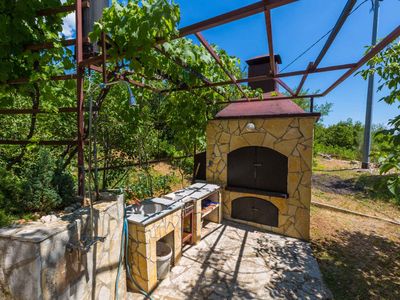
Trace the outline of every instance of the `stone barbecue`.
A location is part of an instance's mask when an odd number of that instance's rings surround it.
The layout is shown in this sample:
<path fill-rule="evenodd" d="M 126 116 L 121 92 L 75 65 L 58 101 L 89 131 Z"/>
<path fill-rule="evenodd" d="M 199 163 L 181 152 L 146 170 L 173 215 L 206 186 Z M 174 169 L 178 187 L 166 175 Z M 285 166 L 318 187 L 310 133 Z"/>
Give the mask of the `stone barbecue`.
<path fill-rule="evenodd" d="M 308 240 L 309 236 L 311 187 L 313 130 L 315 121 L 319 118 L 319 114 L 306 112 L 291 100 L 273 100 L 277 96 L 283 96 L 277 89 L 276 84 L 267 81 L 258 83 L 256 87 L 264 89 L 264 101 L 240 101 L 229 105 L 217 114 L 214 120 L 210 121 L 207 127 L 207 149 L 205 159 L 206 181 L 224 186 L 223 197 L 223 217 L 232 220 L 244 223 L 274 232 L 297 238 Z M 249 73 L 254 76 L 263 75 L 260 71 L 268 72 L 269 57 L 259 57 L 248 62 L 250 66 Z"/>

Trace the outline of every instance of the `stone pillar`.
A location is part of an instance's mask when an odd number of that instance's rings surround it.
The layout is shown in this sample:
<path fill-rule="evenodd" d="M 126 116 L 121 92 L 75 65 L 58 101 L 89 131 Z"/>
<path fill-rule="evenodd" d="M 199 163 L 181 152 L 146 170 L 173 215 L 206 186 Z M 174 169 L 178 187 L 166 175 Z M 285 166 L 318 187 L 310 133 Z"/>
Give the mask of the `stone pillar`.
<path fill-rule="evenodd" d="M 157 241 L 169 234 L 173 234 L 173 259 L 172 263 L 176 264 L 181 257 L 182 245 L 181 210 L 178 210 L 158 220 L 145 226 L 129 222 L 129 252 L 128 257 L 131 268 L 131 273 L 133 278 L 140 288 L 147 292 L 151 292 L 157 285 L 156 246 Z M 139 289 L 128 277 L 128 286 L 131 291 L 139 291 Z"/>
<path fill-rule="evenodd" d="M 202 223 L 201 212 L 202 209 L 201 200 L 199 200 L 194 202 L 194 215 L 193 234 L 193 242 L 194 244 L 198 244 L 200 242 L 201 238 Z"/>

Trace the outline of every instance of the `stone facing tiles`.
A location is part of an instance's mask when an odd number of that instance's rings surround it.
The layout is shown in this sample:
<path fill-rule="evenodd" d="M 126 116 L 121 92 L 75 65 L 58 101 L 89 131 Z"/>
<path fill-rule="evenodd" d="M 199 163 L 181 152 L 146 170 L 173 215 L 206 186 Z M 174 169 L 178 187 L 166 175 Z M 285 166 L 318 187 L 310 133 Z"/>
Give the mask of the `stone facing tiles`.
<path fill-rule="evenodd" d="M 0 299 L 113 299 L 115 294 L 115 285 L 119 260 L 124 211 L 123 197 L 119 197 L 118 201 L 100 203 L 95 205 L 95 235 L 105 237 L 105 241 L 94 244 L 87 252 L 74 248 L 67 247 L 71 244 L 77 245 L 78 241 L 84 239 L 89 225 L 88 211 L 83 209 L 67 216 L 66 220 L 43 224 L 39 222 L 24 225 L 21 227 L 0 229 Z M 126 299 L 126 276 L 122 269 L 120 276 L 118 291 L 120 299 Z"/>
<path fill-rule="evenodd" d="M 177 263 L 181 256 L 182 246 L 182 236 L 181 217 L 182 211 L 180 209 L 156 221 L 145 226 L 133 223 L 129 223 L 129 248 L 128 259 L 130 264 L 132 276 L 140 287 L 147 292 L 153 291 L 157 284 L 156 248 L 156 242 L 160 239 L 173 232 L 173 239 L 170 240 L 174 244 L 173 251 L 173 263 Z M 128 279 L 128 285 L 131 290 L 138 291 L 138 288 Z"/>
<path fill-rule="evenodd" d="M 239 220 L 235 220 L 257 227 L 288 236 L 309 240 L 309 232 L 311 191 L 312 159 L 313 129 L 316 117 L 292 117 L 288 118 L 267 118 L 217 119 L 209 122 L 207 128 L 207 181 L 225 186 L 227 182 L 227 154 L 239 148 L 250 146 L 259 146 L 273 149 L 288 157 L 288 199 L 252 194 L 234 192 L 223 190 L 223 214 L 225 218 L 231 219 L 231 202 L 239 197 L 252 196 L 269 201 L 279 208 L 279 227 L 273 227 Z M 245 127 L 249 123 L 255 124 L 255 130 L 250 131 Z"/>

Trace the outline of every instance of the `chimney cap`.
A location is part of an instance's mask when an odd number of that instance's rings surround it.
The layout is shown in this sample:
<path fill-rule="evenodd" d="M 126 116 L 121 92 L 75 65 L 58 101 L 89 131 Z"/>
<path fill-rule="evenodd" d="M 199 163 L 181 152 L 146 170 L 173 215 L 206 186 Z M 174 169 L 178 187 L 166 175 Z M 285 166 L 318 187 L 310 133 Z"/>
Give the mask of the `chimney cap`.
<path fill-rule="evenodd" d="M 268 55 L 260 55 L 262 56 L 258 56 L 251 58 L 245 62 L 250 66 L 251 65 L 255 65 L 265 63 L 269 63 L 270 61 L 270 56 Z M 275 59 L 275 63 L 277 64 L 281 64 L 282 63 L 281 56 L 279 55 L 274 55 Z"/>

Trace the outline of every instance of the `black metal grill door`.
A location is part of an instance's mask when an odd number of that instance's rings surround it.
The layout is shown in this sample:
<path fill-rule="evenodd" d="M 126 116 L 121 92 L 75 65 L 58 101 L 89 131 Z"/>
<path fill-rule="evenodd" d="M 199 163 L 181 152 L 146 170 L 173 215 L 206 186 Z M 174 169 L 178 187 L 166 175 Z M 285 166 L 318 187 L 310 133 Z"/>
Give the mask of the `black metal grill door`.
<path fill-rule="evenodd" d="M 252 147 L 243 147 L 229 153 L 228 156 L 228 186 L 235 187 L 239 187 L 267 191 L 282 193 L 287 193 L 288 158 L 282 154 L 272 149 L 264 147 L 250 146 Z"/>
<path fill-rule="evenodd" d="M 270 202 L 259 198 L 251 197 L 241 197 L 243 198 L 238 198 L 232 201 L 232 218 L 248 221 L 269 226 L 278 227 L 278 219 L 279 211 L 277 207 Z"/>

